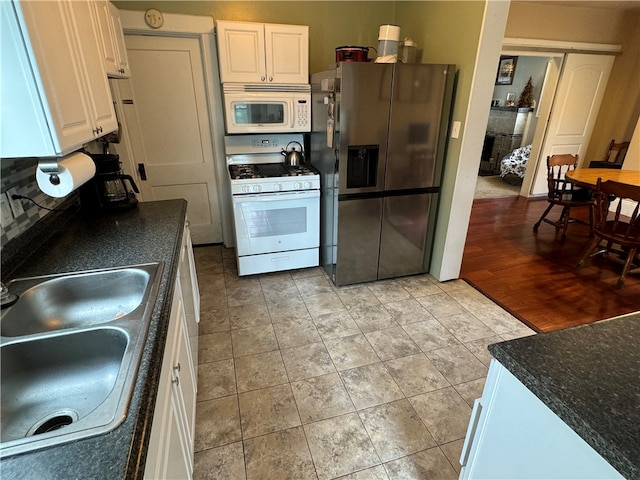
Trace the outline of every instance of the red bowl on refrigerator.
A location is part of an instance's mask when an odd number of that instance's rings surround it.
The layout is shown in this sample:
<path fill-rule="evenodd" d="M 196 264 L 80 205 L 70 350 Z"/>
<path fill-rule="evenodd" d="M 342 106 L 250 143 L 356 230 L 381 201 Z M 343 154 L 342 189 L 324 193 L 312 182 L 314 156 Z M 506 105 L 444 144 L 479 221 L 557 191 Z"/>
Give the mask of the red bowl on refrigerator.
<path fill-rule="evenodd" d="M 369 47 L 357 46 L 343 46 L 335 48 L 336 56 L 336 62 L 368 62 L 368 55 Z"/>

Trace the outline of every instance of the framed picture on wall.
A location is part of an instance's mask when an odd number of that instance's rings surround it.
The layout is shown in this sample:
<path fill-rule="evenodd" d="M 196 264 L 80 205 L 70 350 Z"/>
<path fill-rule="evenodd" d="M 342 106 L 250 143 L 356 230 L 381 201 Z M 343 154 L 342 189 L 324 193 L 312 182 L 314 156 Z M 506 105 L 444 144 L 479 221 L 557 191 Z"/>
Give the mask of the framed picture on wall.
<path fill-rule="evenodd" d="M 496 80 L 496 85 L 511 85 L 513 81 L 518 56 L 501 56 L 498 68 Z"/>

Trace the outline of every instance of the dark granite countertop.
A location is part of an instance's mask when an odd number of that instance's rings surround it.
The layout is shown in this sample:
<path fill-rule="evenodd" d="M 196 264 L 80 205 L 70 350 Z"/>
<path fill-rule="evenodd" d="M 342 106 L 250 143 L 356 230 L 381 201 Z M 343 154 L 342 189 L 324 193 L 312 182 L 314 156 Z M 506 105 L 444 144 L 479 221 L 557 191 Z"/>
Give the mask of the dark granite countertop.
<path fill-rule="evenodd" d="M 151 427 L 178 263 L 186 212 L 186 200 L 169 200 L 140 203 L 136 209 L 104 215 L 73 214 L 58 214 L 55 224 L 47 227 L 47 234 L 35 237 L 21 254 L 19 261 L 3 258 L 2 281 L 7 282 L 13 278 L 162 261 L 164 265 L 161 283 L 127 416 L 123 423 L 107 434 L 28 453 L 3 458 L 0 462 L 1 478 L 32 479 L 106 479 L 143 478 L 146 454 Z"/>
<path fill-rule="evenodd" d="M 640 311 L 631 314 L 564 330 L 517 339 L 488 346 L 491 354 L 620 473 L 625 478 L 640 479 Z"/>

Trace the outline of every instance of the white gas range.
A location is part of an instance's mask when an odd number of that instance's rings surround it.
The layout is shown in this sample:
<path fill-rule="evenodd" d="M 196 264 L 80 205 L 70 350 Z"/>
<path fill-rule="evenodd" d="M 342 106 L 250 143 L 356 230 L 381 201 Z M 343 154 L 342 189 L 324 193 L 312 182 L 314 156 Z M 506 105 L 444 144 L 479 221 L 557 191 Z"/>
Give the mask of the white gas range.
<path fill-rule="evenodd" d="M 320 179 L 319 172 L 310 165 L 289 166 L 284 163 L 284 157 L 281 152 L 292 142 L 304 143 L 301 134 L 258 134 L 254 135 L 234 135 L 225 137 L 225 148 L 232 198 L 238 272 L 239 276 L 309 267 L 319 266 L 319 199 Z"/>

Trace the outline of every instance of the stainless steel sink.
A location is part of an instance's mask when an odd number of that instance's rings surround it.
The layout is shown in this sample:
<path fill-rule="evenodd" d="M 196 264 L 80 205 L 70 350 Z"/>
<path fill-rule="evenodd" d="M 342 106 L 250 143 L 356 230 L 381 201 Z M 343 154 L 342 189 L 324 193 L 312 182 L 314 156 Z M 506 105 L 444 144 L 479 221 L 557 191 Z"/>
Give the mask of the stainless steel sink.
<path fill-rule="evenodd" d="M 142 304 L 151 276 L 148 268 L 136 267 L 104 271 L 94 271 L 68 275 L 31 278 L 11 281 L 8 286 L 10 292 L 19 295 L 19 301 L 3 315 L 0 325 L 0 335 L 8 337 L 20 336 L 62 329 L 80 327 L 110 322 L 129 314 Z"/>
<path fill-rule="evenodd" d="M 3 457 L 105 433 L 114 429 L 125 419 L 161 278 L 162 263 L 148 264 L 16 280 L 8 284 L 11 292 L 21 295 L 17 303 L 4 311 L 0 320 L 0 395 L 1 407 L 0 456 Z"/>

